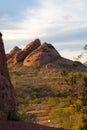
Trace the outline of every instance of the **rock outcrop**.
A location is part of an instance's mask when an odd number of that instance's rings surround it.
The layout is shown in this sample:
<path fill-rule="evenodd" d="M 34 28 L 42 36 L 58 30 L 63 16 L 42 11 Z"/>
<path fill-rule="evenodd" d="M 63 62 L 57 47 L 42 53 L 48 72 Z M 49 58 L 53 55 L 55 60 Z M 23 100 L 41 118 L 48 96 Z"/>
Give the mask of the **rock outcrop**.
<path fill-rule="evenodd" d="M 45 65 L 49 63 L 51 63 L 56 60 L 61 58 L 60 54 L 56 51 L 56 50 L 51 44 L 43 43 L 43 44 L 30 54 L 26 57 L 23 63 L 24 65 L 29 66 L 38 66 Z"/>
<path fill-rule="evenodd" d="M 40 40 L 39 39 L 35 39 L 35 40 L 28 44 L 24 49 L 20 51 L 15 55 L 14 62 L 15 63 L 19 62 L 23 62 L 24 60 L 27 56 L 28 55 L 33 51 L 38 48 L 41 44 Z"/>
<path fill-rule="evenodd" d="M 11 113 L 16 111 L 16 99 L 14 89 L 11 83 L 9 75 L 6 61 L 6 57 L 5 53 L 4 46 L 2 38 L 2 34 L 0 32 L 0 119 L 7 119 L 9 118 Z"/>
<path fill-rule="evenodd" d="M 17 53 L 18 52 L 22 50 L 18 47 L 16 45 L 7 55 L 6 53 L 7 63 L 14 63 L 14 58 Z"/>
<path fill-rule="evenodd" d="M 24 66 L 46 66 L 46 68 L 56 68 L 54 67 L 61 69 L 76 70 L 87 70 L 87 67 L 86 67 L 82 64 L 79 62 L 75 62 L 73 61 L 62 57 L 53 46 L 52 44 L 49 44 L 45 42 L 46 43 L 41 44 L 40 40 L 38 39 L 37 39 L 33 41 L 27 45 L 26 46 L 23 50 L 22 50 L 17 47 L 12 50 L 9 54 L 8 56 L 7 54 L 7 63 L 13 63 L 15 64 L 19 62 L 22 62 Z"/>

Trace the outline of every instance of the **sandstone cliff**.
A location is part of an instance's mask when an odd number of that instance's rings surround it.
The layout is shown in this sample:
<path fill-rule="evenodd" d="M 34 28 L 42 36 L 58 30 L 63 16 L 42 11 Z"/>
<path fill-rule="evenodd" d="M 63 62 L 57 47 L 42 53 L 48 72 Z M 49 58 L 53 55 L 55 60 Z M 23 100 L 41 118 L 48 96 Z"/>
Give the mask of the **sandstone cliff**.
<path fill-rule="evenodd" d="M 0 32 L 0 119 L 8 119 L 11 113 L 16 111 L 16 101 L 14 89 L 11 83 L 9 75 L 6 61 L 6 57 L 5 53 L 4 46 L 2 38 L 2 34 Z"/>

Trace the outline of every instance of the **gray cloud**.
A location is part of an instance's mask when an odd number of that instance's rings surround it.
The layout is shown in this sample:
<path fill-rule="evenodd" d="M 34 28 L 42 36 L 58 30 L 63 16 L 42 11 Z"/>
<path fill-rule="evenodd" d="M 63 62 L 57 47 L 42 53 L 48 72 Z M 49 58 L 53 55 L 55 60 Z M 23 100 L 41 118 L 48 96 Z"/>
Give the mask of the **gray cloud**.
<path fill-rule="evenodd" d="M 61 49 L 68 49 L 72 50 L 81 49 L 81 48 L 87 40 L 87 16 L 86 11 L 87 13 L 87 6 L 86 8 L 87 2 L 86 0 L 48 0 L 40 1 L 42 0 L 37 0 L 39 4 L 36 6 L 32 4 L 31 8 L 27 6 L 25 6 L 26 8 L 23 7 L 23 11 L 22 9 L 21 11 L 19 7 L 18 14 L 13 11 L 12 14 L 8 10 L 6 15 L 4 11 L 0 13 L 0 28 L 3 34 L 4 34 L 4 38 L 7 44 L 6 45 L 6 49 L 7 49 L 18 43 L 19 46 L 24 46 L 26 42 L 27 42 L 37 37 L 41 39 L 43 41 L 51 42 L 52 43 L 57 47 L 57 46 Z M 65 43 L 65 45 L 62 44 Z"/>
<path fill-rule="evenodd" d="M 72 30 L 66 30 L 63 32 L 62 32 L 55 34 L 52 36 L 49 35 L 49 36 L 45 39 L 49 41 L 62 42 L 68 42 L 73 41 L 74 42 L 80 40 L 78 41 L 87 40 L 87 27 L 81 27 L 83 28 L 72 29 L 74 30 L 70 29 Z M 53 30 L 52 29 L 52 31 L 53 31 Z M 55 30 L 54 31 L 55 33 Z"/>

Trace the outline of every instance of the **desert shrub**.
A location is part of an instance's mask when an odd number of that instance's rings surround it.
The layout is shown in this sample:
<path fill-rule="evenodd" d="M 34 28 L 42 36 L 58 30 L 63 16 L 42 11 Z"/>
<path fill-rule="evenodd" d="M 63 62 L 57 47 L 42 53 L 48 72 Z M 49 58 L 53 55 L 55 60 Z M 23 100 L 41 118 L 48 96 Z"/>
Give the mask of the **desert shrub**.
<path fill-rule="evenodd" d="M 42 103 L 41 102 L 41 98 L 37 98 L 33 100 L 33 103 L 38 104 Z"/>
<path fill-rule="evenodd" d="M 82 77 L 82 73 L 80 72 L 78 72 L 78 77 L 81 78 Z"/>
<path fill-rule="evenodd" d="M 48 100 L 47 105 L 50 107 L 57 105 L 59 103 L 59 99 L 56 97 L 50 97 Z"/>
<path fill-rule="evenodd" d="M 82 93 L 82 97 L 83 105 L 85 105 L 86 107 L 87 103 L 87 76 L 84 76 L 83 79 L 83 86 Z"/>
<path fill-rule="evenodd" d="M 75 109 L 75 110 L 79 112 L 83 105 L 83 104 L 81 100 L 77 100 L 73 105 L 73 106 Z"/>
<path fill-rule="evenodd" d="M 65 100 L 65 101 L 60 102 L 59 107 L 61 108 L 65 108 L 70 106 L 70 105 L 69 101 Z"/>
<path fill-rule="evenodd" d="M 68 128 L 70 126 L 72 125 L 68 125 L 71 124 L 70 121 L 70 113 L 68 112 L 64 112 L 63 109 L 59 108 L 59 109 L 52 112 L 49 118 L 52 122 L 55 122 L 60 124 L 62 128 L 62 125 L 65 129 L 66 128 L 66 124 Z M 68 123 L 68 124 L 67 124 L 67 123 Z"/>
<path fill-rule="evenodd" d="M 84 86 L 87 87 L 87 76 L 84 76 L 83 81 L 84 79 Z"/>
<path fill-rule="evenodd" d="M 72 75 L 70 79 L 70 82 L 71 86 L 75 85 L 77 81 L 76 78 L 78 78 L 74 75 Z"/>
<path fill-rule="evenodd" d="M 45 88 L 41 87 L 33 87 L 30 92 L 29 92 L 32 99 L 44 97 L 45 97 L 49 94 L 47 92 L 51 90 L 46 90 Z"/>
<path fill-rule="evenodd" d="M 19 97 L 17 98 L 18 104 L 23 103 L 24 103 L 24 98 Z"/>
<path fill-rule="evenodd" d="M 27 114 L 23 112 L 19 112 L 19 116 L 22 121 L 24 121 L 35 122 L 37 117 L 36 114 L 29 113 Z"/>
<path fill-rule="evenodd" d="M 21 75 L 21 73 L 17 72 L 13 72 L 15 73 L 10 73 L 11 75 L 11 79 L 16 79 L 20 77 Z"/>
<path fill-rule="evenodd" d="M 13 111 L 9 113 L 8 120 L 14 121 L 18 121 L 21 120 L 19 115 L 18 112 L 14 111 Z"/>
<path fill-rule="evenodd" d="M 32 102 L 32 101 L 28 96 L 24 98 L 19 97 L 17 98 L 18 102 L 18 104 L 31 104 Z"/>
<path fill-rule="evenodd" d="M 87 130 L 87 125 L 86 125 L 79 127 L 79 129 L 77 130 Z"/>
<path fill-rule="evenodd" d="M 61 127 L 65 128 L 67 130 L 78 130 L 79 125 L 80 127 L 81 121 L 81 115 L 80 114 L 75 112 L 73 107 L 68 107 L 64 108 L 58 108 L 58 110 L 54 110 L 50 115 L 49 118 L 53 124 L 55 121 L 56 123 L 61 125 Z"/>
<path fill-rule="evenodd" d="M 82 123 L 78 130 L 87 130 L 87 115 L 83 115 L 85 116 L 82 116 Z"/>
<path fill-rule="evenodd" d="M 64 70 L 61 72 L 62 77 L 63 76 L 67 76 L 68 75 L 68 71 Z"/>
<path fill-rule="evenodd" d="M 63 90 L 58 90 L 60 91 L 56 91 L 54 95 L 57 97 L 67 97 L 67 91 Z"/>

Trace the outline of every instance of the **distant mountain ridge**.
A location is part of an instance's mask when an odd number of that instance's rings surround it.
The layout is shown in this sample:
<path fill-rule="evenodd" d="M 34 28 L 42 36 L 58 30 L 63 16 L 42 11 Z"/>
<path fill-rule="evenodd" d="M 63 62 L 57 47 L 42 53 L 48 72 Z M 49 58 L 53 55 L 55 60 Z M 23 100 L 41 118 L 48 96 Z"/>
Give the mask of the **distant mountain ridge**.
<path fill-rule="evenodd" d="M 46 43 L 41 44 L 41 41 L 39 39 L 35 39 L 35 40 L 26 45 L 25 48 L 21 49 L 19 47 L 15 47 L 6 55 L 7 57 L 7 63 L 11 63 L 16 64 L 20 62 L 22 62 L 24 66 L 44 66 L 49 67 L 64 68 L 70 69 L 83 70 L 87 70 L 87 67 L 85 66 L 81 63 L 77 61 L 74 62 L 74 61 L 67 59 L 62 57 L 59 53 L 54 47 L 52 44 L 49 44 L 45 42 Z"/>

